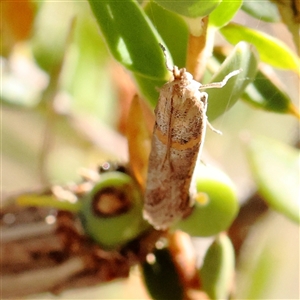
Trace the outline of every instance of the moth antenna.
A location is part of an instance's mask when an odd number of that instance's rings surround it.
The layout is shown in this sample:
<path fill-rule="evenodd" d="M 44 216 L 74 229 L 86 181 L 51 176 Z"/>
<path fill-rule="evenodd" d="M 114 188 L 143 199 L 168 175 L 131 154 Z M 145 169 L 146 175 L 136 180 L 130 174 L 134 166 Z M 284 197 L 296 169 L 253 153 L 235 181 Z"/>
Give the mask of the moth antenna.
<path fill-rule="evenodd" d="M 221 82 L 218 82 L 210 83 L 200 86 L 200 89 L 211 88 L 221 88 L 226 85 L 227 81 L 232 77 L 237 75 L 242 72 L 242 69 L 238 69 L 240 70 L 235 70 L 231 72 L 227 75 L 224 78 Z"/>
<path fill-rule="evenodd" d="M 170 67 L 169 60 L 166 49 L 160 42 L 159 45 L 161 48 L 163 52 L 165 59 L 165 64 L 167 69 L 171 72 L 175 71 L 174 70 L 174 67 Z"/>

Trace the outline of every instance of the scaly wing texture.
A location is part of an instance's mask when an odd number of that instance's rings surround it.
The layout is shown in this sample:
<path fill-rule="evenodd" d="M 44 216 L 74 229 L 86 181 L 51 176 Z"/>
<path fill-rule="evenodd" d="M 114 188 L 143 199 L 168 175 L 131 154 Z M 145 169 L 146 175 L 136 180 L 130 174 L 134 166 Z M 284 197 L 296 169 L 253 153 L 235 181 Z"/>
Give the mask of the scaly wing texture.
<path fill-rule="evenodd" d="M 205 132 L 206 124 L 206 94 L 198 91 L 199 84 L 192 80 L 185 80 L 181 78 L 165 84 L 161 90 L 159 101 L 155 111 L 156 117 L 156 121 L 153 134 L 151 151 L 149 161 L 147 184 L 145 196 L 144 213 L 145 218 L 157 229 L 165 229 L 173 223 L 189 213 L 191 205 L 190 192 L 190 187 L 194 170 Z"/>

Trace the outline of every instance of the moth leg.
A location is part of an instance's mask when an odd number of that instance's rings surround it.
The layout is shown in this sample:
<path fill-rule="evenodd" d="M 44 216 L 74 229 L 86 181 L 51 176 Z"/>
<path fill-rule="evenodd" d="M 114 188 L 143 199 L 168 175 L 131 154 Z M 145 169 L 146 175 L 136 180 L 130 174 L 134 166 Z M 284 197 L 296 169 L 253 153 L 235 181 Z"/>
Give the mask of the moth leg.
<path fill-rule="evenodd" d="M 207 124 L 210 129 L 214 132 L 218 134 L 222 135 L 222 132 L 221 131 L 216 129 L 212 126 L 208 120 L 207 119 Z"/>

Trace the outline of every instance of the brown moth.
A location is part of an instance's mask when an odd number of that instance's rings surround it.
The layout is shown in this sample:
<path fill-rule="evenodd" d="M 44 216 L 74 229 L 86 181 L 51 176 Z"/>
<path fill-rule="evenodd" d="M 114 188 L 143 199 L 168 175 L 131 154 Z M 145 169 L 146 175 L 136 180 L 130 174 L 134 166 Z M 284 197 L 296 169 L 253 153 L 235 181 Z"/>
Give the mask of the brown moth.
<path fill-rule="evenodd" d="M 203 85 L 193 79 L 193 76 L 187 72 L 185 68 L 179 69 L 176 65 L 173 68 L 169 67 L 166 57 L 166 68 L 173 73 L 173 80 L 165 84 L 160 90 L 160 94 L 157 105 L 155 109 L 155 122 L 152 140 L 151 152 L 149 159 L 147 182 L 146 186 L 144 208 L 143 214 L 145 219 L 157 229 L 166 229 L 172 224 L 189 214 L 193 205 L 196 191 L 193 175 L 196 164 L 201 153 L 207 125 L 216 132 L 222 133 L 212 128 L 206 117 L 208 94 L 199 90 L 205 88 L 220 88 L 224 86 L 230 77 L 234 76 L 240 72 L 240 70 L 233 71 L 229 74 L 220 82 Z M 165 56 L 166 56 L 166 49 L 161 45 Z"/>

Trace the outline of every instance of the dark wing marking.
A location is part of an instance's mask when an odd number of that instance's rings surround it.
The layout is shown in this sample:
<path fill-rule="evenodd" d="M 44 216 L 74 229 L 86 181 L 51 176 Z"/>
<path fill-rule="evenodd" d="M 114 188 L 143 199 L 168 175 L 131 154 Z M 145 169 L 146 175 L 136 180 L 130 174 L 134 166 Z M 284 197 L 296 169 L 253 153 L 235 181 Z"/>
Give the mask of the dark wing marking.
<path fill-rule="evenodd" d="M 168 161 L 170 169 L 172 170 L 173 168 L 170 157 L 172 140 L 172 135 L 173 119 L 173 97 L 171 97 L 171 101 L 170 106 L 171 107 L 170 112 L 170 116 L 168 124 L 167 141 L 166 149 L 166 153 L 164 159 L 162 163 L 161 168 L 162 170 L 164 167 L 166 162 Z"/>

